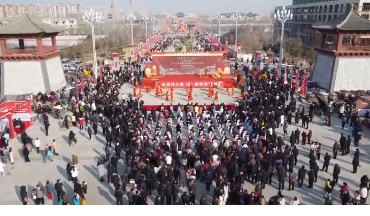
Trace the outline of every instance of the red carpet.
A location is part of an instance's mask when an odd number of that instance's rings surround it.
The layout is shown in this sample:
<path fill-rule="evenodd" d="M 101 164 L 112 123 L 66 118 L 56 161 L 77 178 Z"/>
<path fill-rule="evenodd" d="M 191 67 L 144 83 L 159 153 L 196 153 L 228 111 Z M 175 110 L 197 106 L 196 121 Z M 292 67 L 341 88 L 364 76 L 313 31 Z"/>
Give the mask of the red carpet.
<path fill-rule="evenodd" d="M 143 106 L 147 111 L 151 111 L 153 108 L 155 111 L 159 111 L 161 106 L 159 105 L 145 105 Z M 235 105 L 233 104 L 225 104 L 226 109 L 229 110 L 233 110 L 235 109 Z M 166 110 L 169 109 L 170 105 L 164 105 L 164 109 Z M 173 108 L 175 109 L 177 106 L 178 105 L 174 105 Z M 206 105 L 207 109 L 209 109 L 209 106 L 211 105 Z M 217 106 L 216 104 L 216 110 L 217 108 L 218 104 Z"/>
<path fill-rule="evenodd" d="M 208 88 L 210 83 L 214 84 L 219 87 L 224 88 L 236 88 L 237 84 L 233 77 L 230 75 L 223 75 L 223 78 L 219 79 L 213 78 L 211 74 L 206 77 L 203 73 L 200 77 L 194 74 L 185 74 L 183 75 L 167 75 L 157 79 L 158 80 L 142 79 L 142 88 L 147 88 L 149 87 L 153 89 L 160 85 L 163 88 L 171 88 L 169 87 L 178 88 L 185 88 L 191 84 L 193 88 Z"/>

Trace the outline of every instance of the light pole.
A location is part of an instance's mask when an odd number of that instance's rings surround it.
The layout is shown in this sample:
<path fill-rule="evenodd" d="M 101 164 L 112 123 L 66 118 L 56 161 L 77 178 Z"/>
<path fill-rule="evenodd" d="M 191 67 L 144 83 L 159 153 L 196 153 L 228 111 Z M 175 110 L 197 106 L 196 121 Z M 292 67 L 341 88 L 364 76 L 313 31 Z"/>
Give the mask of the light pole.
<path fill-rule="evenodd" d="M 242 18 L 239 12 L 235 12 L 235 14 L 233 14 L 233 19 L 235 19 L 236 24 L 235 39 L 235 52 L 237 52 L 237 48 L 238 32 L 238 20 L 240 20 Z"/>
<path fill-rule="evenodd" d="M 148 36 L 148 23 L 150 22 L 150 18 L 148 17 L 144 17 L 143 20 L 145 23 L 145 38 L 149 37 Z"/>
<path fill-rule="evenodd" d="M 154 23 L 156 20 L 156 18 L 155 17 L 151 17 L 150 20 L 150 21 L 152 24 L 152 33 L 154 36 Z"/>
<path fill-rule="evenodd" d="M 279 70 L 283 69 L 282 68 L 283 54 L 283 46 L 284 30 L 285 22 L 293 18 L 293 14 L 290 9 L 286 9 L 284 5 L 282 8 L 283 9 L 278 9 L 274 15 L 274 18 L 281 23 L 281 35 L 280 42 L 279 61 Z"/>
<path fill-rule="evenodd" d="M 213 23 L 214 17 L 209 17 L 210 24 L 211 30 L 211 34 L 213 34 Z"/>
<path fill-rule="evenodd" d="M 221 32 L 220 28 L 221 20 L 222 19 L 221 14 L 220 14 L 216 16 L 216 18 L 218 21 L 218 34 L 220 37 Z"/>
<path fill-rule="evenodd" d="M 131 45 L 135 44 L 134 43 L 133 30 L 133 22 L 136 21 L 136 17 L 132 12 L 127 16 L 127 20 L 130 22 L 131 26 Z"/>
<path fill-rule="evenodd" d="M 95 40 L 95 24 L 101 21 L 102 20 L 102 16 L 98 12 L 94 12 L 91 8 L 90 11 L 85 13 L 83 16 L 83 20 L 91 25 L 92 37 L 93 55 L 93 66 L 95 78 L 97 79 L 98 76 L 97 67 L 96 47 Z"/>

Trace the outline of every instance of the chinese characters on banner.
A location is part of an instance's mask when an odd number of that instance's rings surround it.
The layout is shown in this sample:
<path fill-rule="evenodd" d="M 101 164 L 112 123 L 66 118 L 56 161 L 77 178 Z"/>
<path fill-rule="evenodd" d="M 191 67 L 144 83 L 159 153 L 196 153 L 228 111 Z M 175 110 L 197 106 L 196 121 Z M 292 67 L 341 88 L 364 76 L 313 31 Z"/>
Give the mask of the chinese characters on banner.
<path fill-rule="evenodd" d="M 213 85 L 219 88 L 221 88 L 223 87 L 223 83 L 222 81 L 218 81 L 214 82 L 213 81 L 197 82 L 190 82 L 184 81 L 186 82 L 162 82 L 158 84 L 160 87 L 165 88 L 169 87 L 180 88 L 185 88 L 190 86 L 190 85 L 195 88 L 206 88 L 210 86 L 211 85 Z"/>

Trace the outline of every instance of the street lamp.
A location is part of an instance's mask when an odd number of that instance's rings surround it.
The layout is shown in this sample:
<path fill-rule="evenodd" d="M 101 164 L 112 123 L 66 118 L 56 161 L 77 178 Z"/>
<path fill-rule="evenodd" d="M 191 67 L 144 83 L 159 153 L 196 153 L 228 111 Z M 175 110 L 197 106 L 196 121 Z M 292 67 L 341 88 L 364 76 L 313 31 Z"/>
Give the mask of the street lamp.
<path fill-rule="evenodd" d="M 242 17 L 239 12 L 235 12 L 235 14 L 233 14 L 233 20 L 234 18 L 236 22 L 236 26 L 235 39 L 235 52 L 237 52 L 237 47 L 238 31 L 238 19 L 239 21 Z"/>
<path fill-rule="evenodd" d="M 215 17 L 218 21 L 218 35 L 220 36 L 221 33 L 220 28 L 221 20 L 222 18 L 220 13 L 219 15 L 218 15 Z"/>
<path fill-rule="evenodd" d="M 91 8 L 90 11 L 85 13 L 83 16 L 83 20 L 91 25 L 92 36 L 93 54 L 93 65 L 95 78 L 97 79 L 98 75 L 97 70 L 98 67 L 97 66 L 96 47 L 95 40 L 95 24 L 101 21 L 102 20 L 102 16 L 98 12 L 94 12 Z"/>
<path fill-rule="evenodd" d="M 148 36 L 148 22 L 150 22 L 150 18 L 148 17 L 144 17 L 143 20 L 145 23 L 145 35 L 146 37 L 145 38 L 149 37 Z"/>
<path fill-rule="evenodd" d="M 274 17 L 277 21 L 281 22 L 281 34 L 280 43 L 279 60 L 279 69 L 280 71 L 282 67 L 283 53 L 283 46 L 284 30 L 285 22 L 293 18 L 293 14 L 291 10 L 290 9 L 286 9 L 284 5 L 282 8 L 283 9 L 278 9 L 274 15 Z"/>
<path fill-rule="evenodd" d="M 156 20 L 156 18 L 155 17 L 151 17 L 150 20 L 150 21 L 152 24 L 152 33 L 154 36 L 154 23 Z"/>
<path fill-rule="evenodd" d="M 214 17 L 209 17 L 210 24 L 211 30 L 211 35 L 213 32 L 213 23 Z"/>
<path fill-rule="evenodd" d="M 130 22 L 131 26 L 131 45 L 135 44 L 134 43 L 133 32 L 133 22 L 136 21 L 136 17 L 132 12 L 127 16 L 127 20 Z"/>

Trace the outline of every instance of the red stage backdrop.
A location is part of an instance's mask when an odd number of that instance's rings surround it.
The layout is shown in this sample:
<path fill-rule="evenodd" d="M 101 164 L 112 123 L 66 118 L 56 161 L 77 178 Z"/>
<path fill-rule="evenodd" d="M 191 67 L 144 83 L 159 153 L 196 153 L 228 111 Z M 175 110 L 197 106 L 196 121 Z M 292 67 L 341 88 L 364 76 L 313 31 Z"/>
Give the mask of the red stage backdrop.
<path fill-rule="evenodd" d="M 204 68 L 208 68 L 212 74 L 214 72 L 219 68 L 223 70 L 226 67 L 230 65 L 224 62 L 223 52 L 211 52 L 209 53 L 152 53 L 153 62 L 147 64 L 145 68 L 150 68 L 152 72 L 155 70 L 158 76 L 165 75 L 188 74 L 193 74 L 199 71 L 199 72 L 203 73 Z"/>

